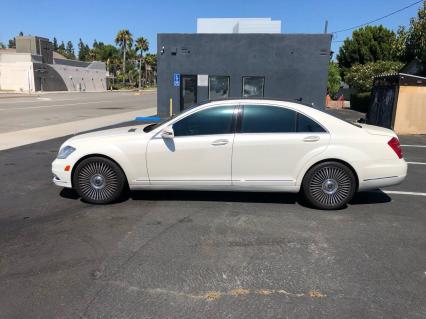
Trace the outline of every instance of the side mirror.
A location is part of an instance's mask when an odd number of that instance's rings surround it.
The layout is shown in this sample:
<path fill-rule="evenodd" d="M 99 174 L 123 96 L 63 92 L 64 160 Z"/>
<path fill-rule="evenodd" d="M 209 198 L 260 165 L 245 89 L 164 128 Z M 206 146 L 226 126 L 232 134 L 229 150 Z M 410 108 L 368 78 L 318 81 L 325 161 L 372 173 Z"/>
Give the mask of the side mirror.
<path fill-rule="evenodd" d="M 173 139 L 174 137 L 174 132 L 172 126 L 169 126 L 167 127 L 162 131 L 161 136 L 163 139 Z"/>

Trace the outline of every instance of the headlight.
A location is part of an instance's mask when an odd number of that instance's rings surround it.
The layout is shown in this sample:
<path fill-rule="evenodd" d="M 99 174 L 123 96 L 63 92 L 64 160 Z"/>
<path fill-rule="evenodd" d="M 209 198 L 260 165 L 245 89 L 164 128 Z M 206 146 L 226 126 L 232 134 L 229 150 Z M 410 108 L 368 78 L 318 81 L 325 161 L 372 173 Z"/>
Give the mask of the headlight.
<path fill-rule="evenodd" d="M 76 150 L 74 147 L 68 146 L 64 146 L 66 147 L 61 148 L 57 156 L 57 159 L 65 159 L 72 153 Z"/>

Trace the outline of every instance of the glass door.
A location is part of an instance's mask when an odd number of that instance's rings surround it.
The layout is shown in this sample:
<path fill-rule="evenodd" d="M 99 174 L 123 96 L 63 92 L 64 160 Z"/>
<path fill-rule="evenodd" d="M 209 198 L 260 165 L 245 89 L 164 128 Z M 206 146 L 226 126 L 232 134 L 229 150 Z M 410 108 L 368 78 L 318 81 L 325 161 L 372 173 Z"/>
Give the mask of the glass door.
<path fill-rule="evenodd" d="M 182 75 L 181 77 L 180 96 L 180 107 L 181 111 L 197 103 L 197 76 L 195 75 Z"/>

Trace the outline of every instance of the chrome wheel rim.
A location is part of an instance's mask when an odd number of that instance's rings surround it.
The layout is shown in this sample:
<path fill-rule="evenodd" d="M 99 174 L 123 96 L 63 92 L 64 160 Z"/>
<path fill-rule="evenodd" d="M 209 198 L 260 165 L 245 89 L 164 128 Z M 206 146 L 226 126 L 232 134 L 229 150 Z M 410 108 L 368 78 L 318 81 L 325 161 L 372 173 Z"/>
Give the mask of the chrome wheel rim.
<path fill-rule="evenodd" d="M 78 178 L 79 186 L 82 193 L 87 197 L 93 200 L 106 200 L 113 196 L 118 188 L 118 181 L 116 172 L 108 165 L 105 163 L 100 161 L 98 162 L 91 162 L 86 165 L 80 170 Z"/>
<path fill-rule="evenodd" d="M 337 205 L 343 202 L 347 199 L 350 194 L 351 190 L 351 179 L 345 171 L 341 168 L 333 166 L 324 167 L 316 171 L 309 185 L 310 191 L 314 199 L 318 202 L 324 205 L 331 206 Z"/>

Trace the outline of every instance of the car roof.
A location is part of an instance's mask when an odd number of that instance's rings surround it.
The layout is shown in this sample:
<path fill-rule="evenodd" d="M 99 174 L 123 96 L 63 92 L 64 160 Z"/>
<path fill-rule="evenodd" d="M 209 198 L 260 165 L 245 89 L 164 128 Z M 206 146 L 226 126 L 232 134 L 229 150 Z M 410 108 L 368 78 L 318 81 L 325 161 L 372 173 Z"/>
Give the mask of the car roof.
<path fill-rule="evenodd" d="M 211 105 L 219 103 L 222 104 L 224 103 L 229 104 L 238 103 L 245 104 L 250 103 L 269 104 L 296 105 L 301 105 L 313 108 L 313 105 L 308 104 L 297 101 L 293 101 L 280 99 L 266 98 L 226 98 L 228 99 L 209 100 L 201 101 L 197 106 L 208 105 L 206 104 Z"/>
<path fill-rule="evenodd" d="M 239 98 L 240 99 L 226 99 L 210 101 L 203 104 L 197 105 L 198 108 L 209 107 L 211 106 L 222 105 L 244 104 L 269 105 L 288 107 L 302 112 L 313 113 L 319 112 L 324 113 L 320 110 L 317 110 L 312 106 L 305 104 L 288 101 L 275 99 L 246 99 L 248 98 L 243 99 Z"/>

